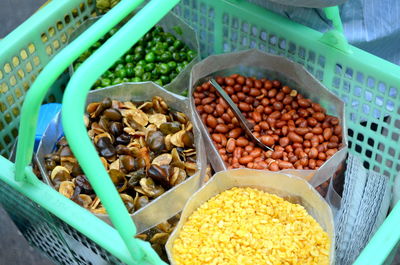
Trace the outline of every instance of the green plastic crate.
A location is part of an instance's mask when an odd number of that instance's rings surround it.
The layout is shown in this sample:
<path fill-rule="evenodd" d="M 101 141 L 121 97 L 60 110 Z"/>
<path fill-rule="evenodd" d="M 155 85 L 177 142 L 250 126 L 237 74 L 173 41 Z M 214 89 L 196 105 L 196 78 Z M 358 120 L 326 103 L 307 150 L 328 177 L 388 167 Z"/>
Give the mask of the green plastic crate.
<path fill-rule="evenodd" d="M 174 9 L 175 13 L 184 19 L 197 30 L 200 41 L 200 49 L 203 57 L 212 54 L 250 48 L 257 48 L 275 54 L 279 54 L 302 64 L 346 103 L 346 114 L 350 151 L 359 154 L 363 159 L 365 167 L 383 174 L 393 179 L 400 170 L 400 67 L 354 47 L 347 45 L 338 32 L 323 34 L 294 22 L 242 0 L 182 0 Z M 101 222 L 89 213 L 41 183 L 21 183 L 14 180 L 15 165 L 0 156 L 0 201 L 26 238 L 55 261 L 61 264 L 117 264 L 122 262 L 135 264 L 117 231 Z M 17 137 L 22 103 L 27 91 L 44 66 L 64 47 L 71 32 L 94 12 L 94 1 L 71 0 L 67 1 L 53 1 L 0 42 L 0 122 L 0 154 L 7 158 Z M 358 264 L 389 264 L 400 239 L 400 232 L 397 228 L 400 218 L 400 207 L 398 204 L 355 263 Z M 67 74 L 63 74 L 53 85 L 47 96 L 47 101 L 60 101 L 68 81 Z M 72 216 L 80 216 L 86 223 L 82 223 Z M 49 203 L 43 201 L 43 193 Z"/>

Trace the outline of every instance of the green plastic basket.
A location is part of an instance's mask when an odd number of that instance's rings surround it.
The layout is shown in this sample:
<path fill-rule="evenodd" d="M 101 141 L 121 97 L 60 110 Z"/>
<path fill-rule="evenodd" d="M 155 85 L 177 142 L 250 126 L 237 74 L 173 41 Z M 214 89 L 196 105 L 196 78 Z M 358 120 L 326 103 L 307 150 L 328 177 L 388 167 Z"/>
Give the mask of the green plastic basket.
<path fill-rule="evenodd" d="M 122 262 L 130 264 L 162 264 L 148 243 L 133 238 L 135 228 L 112 185 L 100 185 L 102 181 L 109 181 L 104 170 L 99 170 L 99 159 L 88 139 L 83 124 L 73 124 L 82 117 L 85 95 L 96 78 L 167 12 L 176 4 L 177 0 L 171 1 L 153 0 L 80 67 L 68 84 L 63 103 L 63 122 L 67 138 L 80 140 L 69 141 L 73 150 L 107 209 L 113 222 L 115 229 L 36 179 L 28 165 L 32 157 L 33 141 L 39 107 L 43 100 L 60 102 L 68 81 L 65 70 L 70 62 L 104 33 L 138 6 L 142 1 L 124 0 L 79 38 L 64 48 L 71 32 L 93 13 L 95 8 L 93 0 L 52 1 L 0 42 L 2 46 L 0 52 L 0 155 L 0 201 L 29 242 L 43 251 L 55 261 L 62 264 L 117 264 Z M 334 20 L 335 29 L 324 34 L 290 21 L 278 15 L 242 0 L 182 0 L 174 9 L 175 13 L 189 23 L 199 34 L 202 57 L 212 54 L 250 48 L 256 48 L 286 57 L 302 64 L 333 92 L 345 101 L 350 151 L 361 155 L 365 167 L 385 175 L 393 179 L 400 170 L 400 67 L 347 44 L 341 33 L 341 23 L 335 17 L 337 9 L 333 8 L 327 9 L 327 15 Z M 397 227 L 400 220 L 400 205 L 396 206 L 354 264 L 389 264 L 400 241 L 400 231 Z M 19 131 L 20 135 L 17 157 L 17 166 L 5 158 L 9 155 Z M 23 108 L 21 103 L 27 98 Z M 17 129 L 21 120 L 21 130 Z"/>

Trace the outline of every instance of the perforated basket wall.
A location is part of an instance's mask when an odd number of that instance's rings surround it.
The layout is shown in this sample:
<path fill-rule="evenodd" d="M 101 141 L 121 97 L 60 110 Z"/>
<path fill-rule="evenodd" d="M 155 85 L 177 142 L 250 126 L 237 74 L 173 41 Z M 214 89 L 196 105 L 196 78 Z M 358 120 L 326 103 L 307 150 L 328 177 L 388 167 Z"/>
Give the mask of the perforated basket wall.
<path fill-rule="evenodd" d="M 46 254 L 51 259 L 58 264 L 72 265 L 79 264 L 92 265 L 121 264 L 123 263 L 85 236 L 38 205 L 16 191 L 0 180 L 0 202 L 13 220 L 19 229 L 31 245 L 37 248 Z"/>
<path fill-rule="evenodd" d="M 350 56 L 333 48 L 327 48 L 318 41 L 322 34 L 292 22 L 271 12 L 242 1 L 223 1 L 184 0 L 173 10 L 182 17 L 198 31 L 200 42 L 200 48 L 203 56 L 214 53 L 228 52 L 251 48 L 257 48 L 270 53 L 284 56 L 303 65 L 318 79 L 346 103 L 346 113 L 347 119 L 350 151 L 358 154 L 363 158 L 365 167 L 388 176 L 394 177 L 400 170 L 400 75 L 395 76 L 386 65 L 396 69 L 395 66 L 367 53 L 363 53 L 353 47 L 363 57 L 356 61 L 354 56 Z M 380 69 L 373 69 L 378 65 L 383 67 Z M 400 67 L 396 68 L 398 74 Z"/>
<path fill-rule="evenodd" d="M 257 48 L 275 54 L 279 54 L 302 64 L 334 93 L 345 101 L 348 126 L 350 151 L 360 154 L 363 159 L 365 167 L 392 177 L 400 170 L 400 150 L 399 146 L 400 128 L 400 69 L 396 66 L 356 49 L 352 55 L 347 54 L 323 45 L 319 41 L 321 34 L 241 0 L 182 0 L 174 11 L 191 25 L 198 33 L 200 41 L 200 49 L 203 57 L 215 53 L 227 52 L 251 48 Z M 0 49 L 0 155 L 8 157 L 18 133 L 19 117 L 24 96 L 37 75 L 53 56 L 65 46 L 69 35 L 94 11 L 94 0 L 83 0 L 77 5 L 72 1 L 59 1 L 60 10 L 56 10 L 33 26 L 26 24 L 12 33 L 18 41 L 7 49 Z M 32 244 L 44 252 L 56 262 L 62 264 L 119 264 L 118 260 L 93 242 L 4 183 L 0 180 L 0 201 L 24 235 Z M 60 102 L 69 75 L 64 74 L 53 86 L 46 99 L 50 102 Z M 29 32 L 29 34 L 18 34 L 18 32 Z"/>
<path fill-rule="evenodd" d="M 0 155 L 8 157 L 18 133 L 19 117 L 24 96 L 36 77 L 53 56 L 65 46 L 69 35 L 86 19 L 92 14 L 95 8 L 94 4 L 94 0 L 83 0 L 80 5 L 74 6 L 67 10 L 63 10 L 62 16 L 50 16 L 49 19 L 31 31 L 29 36 L 20 36 L 20 41 L 16 42 L 18 47 L 13 47 L 14 52 L 5 50 L 0 51 Z M 53 86 L 46 98 L 46 102 L 61 102 L 63 89 L 68 81 L 68 75 L 66 72 Z"/>

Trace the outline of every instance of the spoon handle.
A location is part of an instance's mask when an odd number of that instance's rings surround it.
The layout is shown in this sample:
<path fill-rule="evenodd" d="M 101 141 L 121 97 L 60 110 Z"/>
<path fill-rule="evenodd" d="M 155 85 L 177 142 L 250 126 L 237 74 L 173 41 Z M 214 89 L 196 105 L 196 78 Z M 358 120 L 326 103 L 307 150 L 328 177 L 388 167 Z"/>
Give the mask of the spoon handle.
<path fill-rule="evenodd" d="M 210 81 L 209 81 L 213 87 L 214 86 L 217 92 L 227 103 L 232 110 L 240 125 L 245 132 L 248 137 L 256 144 L 264 149 L 267 149 L 273 151 L 273 149 L 264 144 L 257 138 L 253 135 L 252 130 L 254 126 L 254 125 L 247 120 L 243 115 L 241 111 L 239 110 L 237 106 L 223 89 L 216 81 L 215 79 L 210 79 Z"/>

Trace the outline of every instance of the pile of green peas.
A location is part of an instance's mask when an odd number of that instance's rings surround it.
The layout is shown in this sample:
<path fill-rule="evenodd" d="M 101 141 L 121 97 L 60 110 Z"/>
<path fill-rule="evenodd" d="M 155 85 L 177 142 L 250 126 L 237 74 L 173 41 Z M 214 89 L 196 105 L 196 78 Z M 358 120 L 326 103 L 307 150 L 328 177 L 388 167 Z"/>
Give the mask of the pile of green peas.
<path fill-rule="evenodd" d="M 93 89 L 101 88 L 125 82 L 131 82 L 152 81 L 161 86 L 168 84 L 195 58 L 197 54 L 181 41 L 176 38 L 173 34 L 164 31 L 161 26 L 155 26 L 147 33 L 124 55 L 115 62 L 113 66 L 104 73 L 93 85 Z M 75 70 L 96 50 L 110 37 L 119 30 L 115 28 L 108 32 L 105 36 L 95 43 L 74 62 L 73 67 Z"/>

